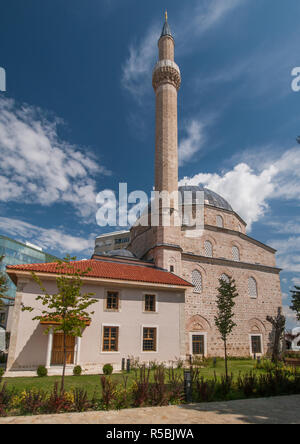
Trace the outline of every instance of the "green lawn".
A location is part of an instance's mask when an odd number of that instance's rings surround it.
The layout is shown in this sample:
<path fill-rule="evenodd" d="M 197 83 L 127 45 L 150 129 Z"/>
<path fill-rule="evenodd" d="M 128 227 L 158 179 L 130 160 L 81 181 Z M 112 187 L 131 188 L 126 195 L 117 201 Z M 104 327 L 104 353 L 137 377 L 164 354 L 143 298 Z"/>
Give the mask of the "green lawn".
<path fill-rule="evenodd" d="M 60 381 L 60 376 L 52 376 L 41 378 L 34 377 L 12 378 L 4 378 L 4 380 L 7 384 L 8 388 L 14 387 L 17 391 L 21 391 L 24 389 L 29 389 L 33 388 L 42 389 L 46 391 L 51 391 L 53 386 L 56 381 Z M 83 375 L 78 377 L 74 376 L 66 376 L 65 381 L 65 386 L 68 391 L 77 387 L 81 387 L 87 390 L 89 397 L 93 396 L 95 389 L 100 395 L 101 387 L 99 375 Z M 254 370 L 254 360 L 233 360 L 229 362 L 229 372 L 233 374 L 236 378 L 240 372 L 245 373 Z M 200 375 L 206 378 L 212 378 L 215 372 L 218 377 L 224 374 L 224 361 L 218 360 L 216 368 L 212 366 L 200 369 Z M 123 374 L 115 374 L 111 376 L 113 380 L 119 383 L 123 382 Z M 128 381 L 129 385 L 134 381 L 135 372 L 131 370 L 130 374 L 124 373 L 124 375 L 129 377 Z M 153 379 L 153 371 L 151 371 L 151 379 Z M 261 374 L 262 370 L 255 370 Z M 182 373 L 182 370 L 177 370 Z M 166 377 L 166 383 L 168 378 Z"/>

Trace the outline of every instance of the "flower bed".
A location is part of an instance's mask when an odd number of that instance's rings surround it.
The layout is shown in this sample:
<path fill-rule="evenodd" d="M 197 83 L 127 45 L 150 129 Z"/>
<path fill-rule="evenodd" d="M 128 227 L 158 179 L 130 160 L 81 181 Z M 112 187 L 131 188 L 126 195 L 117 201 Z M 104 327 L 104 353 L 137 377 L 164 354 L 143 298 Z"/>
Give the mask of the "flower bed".
<path fill-rule="evenodd" d="M 154 377 L 150 378 L 151 369 L 141 365 L 136 371 L 133 384 L 129 385 L 129 377 L 124 374 L 122 383 L 118 383 L 110 376 L 99 376 L 99 384 L 101 388 L 101 395 L 95 390 L 94 395 L 89 397 L 86 389 L 78 387 L 72 390 L 61 393 L 57 381 L 50 392 L 40 389 L 30 389 L 19 392 L 12 388 L 8 388 L 6 383 L 0 383 L 0 416 L 71 412 L 83 412 L 89 410 L 107 410 L 149 406 L 165 406 L 171 404 L 181 404 L 185 402 L 184 383 L 182 375 L 172 368 L 167 369 L 160 365 L 154 370 Z M 204 378 L 201 374 L 201 369 L 197 367 L 191 367 L 191 384 L 192 390 L 190 395 L 193 402 L 205 402 L 260 397 L 294 394 L 300 394 L 300 369 L 282 366 L 271 368 L 264 374 L 253 371 L 235 377 L 231 375 L 227 380 L 223 375 L 220 379 L 215 375 L 210 378 Z"/>

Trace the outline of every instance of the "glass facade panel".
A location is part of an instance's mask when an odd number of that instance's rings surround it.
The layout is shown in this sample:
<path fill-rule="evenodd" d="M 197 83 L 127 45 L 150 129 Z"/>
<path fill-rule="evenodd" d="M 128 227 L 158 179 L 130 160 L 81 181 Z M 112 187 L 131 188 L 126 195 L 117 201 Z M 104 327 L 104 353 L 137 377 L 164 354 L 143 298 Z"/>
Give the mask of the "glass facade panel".
<path fill-rule="evenodd" d="M 59 258 L 48 254 L 42 251 L 36 250 L 27 245 L 21 243 L 8 238 L 4 236 L 0 236 L 0 257 L 5 256 L 0 264 L 0 271 L 5 272 L 7 265 L 15 265 L 26 264 L 39 263 L 54 262 Z M 7 294 L 7 296 L 11 298 L 15 298 L 16 288 L 13 282 L 8 277 L 8 284 L 9 288 Z"/>

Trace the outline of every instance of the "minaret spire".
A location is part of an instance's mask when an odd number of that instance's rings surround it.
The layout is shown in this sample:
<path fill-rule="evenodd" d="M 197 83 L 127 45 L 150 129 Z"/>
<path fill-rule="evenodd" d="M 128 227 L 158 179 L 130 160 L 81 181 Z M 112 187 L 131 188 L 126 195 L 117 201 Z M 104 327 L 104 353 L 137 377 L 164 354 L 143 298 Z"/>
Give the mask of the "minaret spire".
<path fill-rule="evenodd" d="M 170 27 L 168 23 L 168 14 L 166 10 L 165 12 L 165 22 L 162 30 L 161 37 L 161 38 L 165 36 L 169 36 L 173 38 Z"/>

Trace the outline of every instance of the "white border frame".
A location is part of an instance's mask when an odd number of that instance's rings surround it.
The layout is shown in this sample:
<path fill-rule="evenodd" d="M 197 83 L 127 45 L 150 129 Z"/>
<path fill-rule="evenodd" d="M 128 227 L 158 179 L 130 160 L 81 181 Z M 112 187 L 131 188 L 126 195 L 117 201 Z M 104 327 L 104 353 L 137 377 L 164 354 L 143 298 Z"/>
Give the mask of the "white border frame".
<path fill-rule="evenodd" d="M 197 335 L 198 336 L 204 336 L 204 357 L 208 356 L 207 355 L 207 332 L 197 331 L 192 331 L 194 332 L 189 332 L 189 347 L 190 355 L 194 356 L 198 356 L 197 355 L 193 355 L 192 338 L 192 337 Z"/>
<path fill-rule="evenodd" d="M 140 346 L 141 352 L 142 354 L 151 356 L 151 354 L 158 354 L 159 346 L 159 326 L 157 325 L 153 325 L 147 324 L 145 325 L 141 325 L 141 348 Z M 156 328 L 156 351 L 143 351 L 143 329 L 146 328 Z"/>
<path fill-rule="evenodd" d="M 250 351 L 250 355 L 254 356 L 254 354 L 252 350 L 252 337 L 255 336 L 259 336 L 261 339 L 261 353 L 256 353 L 256 356 L 262 356 L 264 355 L 264 351 L 263 334 L 261 333 L 250 333 L 249 336 Z"/>
<path fill-rule="evenodd" d="M 147 315 L 151 315 L 158 314 L 159 312 L 158 308 L 159 306 L 159 297 L 158 293 L 149 291 L 145 292 L 142 293 L 142 313 Z M 155 296 L 155 306 L 156 310 L 152 312 L 153 311 L 145 311 L 145 295 L 151 295 Z"/>
<path fill-rule="evenodd" d="M 105 323 L 101 324 L 100 346 L 100 354 L 108 355 L 109 354 L 115 355 L 117 354 L 121 354 L 120 349 L 120 336 L 121 326 L 120 324 L 108 323 Z M 118 347 L 118 351 L 103 351 L 103 333 L 104 327 L 117 327 L 119 328 Z"/>
<path fill-rule="evenodd" d="M 103 312 L 106 313 L 120 313 L 122 310 L 123 291 L 121 289 L 117 288 L 113 288 L 109 287 L 110 288 L 104 288 L 104 293 L 103 308 Z M 108 292 L 117 293 L 118 293 L 119 297 L 119 306 L 118 310 L 111 309 L 107 309 L 106 307 L 107 301 L 107 296 Z"/>

